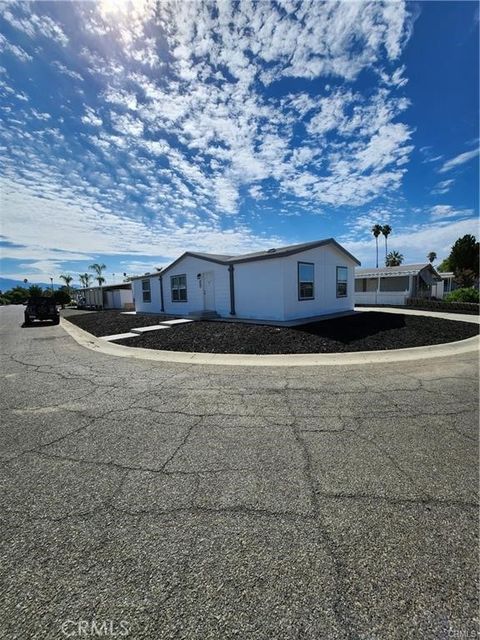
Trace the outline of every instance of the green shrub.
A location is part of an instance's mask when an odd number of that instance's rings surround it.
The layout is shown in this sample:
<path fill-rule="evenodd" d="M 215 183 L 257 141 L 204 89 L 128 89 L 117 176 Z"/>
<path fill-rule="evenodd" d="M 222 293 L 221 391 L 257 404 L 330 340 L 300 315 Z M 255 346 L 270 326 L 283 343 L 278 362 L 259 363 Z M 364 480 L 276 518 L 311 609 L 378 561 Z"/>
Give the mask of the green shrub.
<path fill-rule="evenodd" d="M 71 302 L 71 298 L 69 294 L 63 289 L 59 289 L 54 292 L 53 296 L 57 304 L 59 304 L 63 306 L 70 303 Z"/>
<path fill-rule="evenodd" d="M 443 299 L 447 302 L 456 302 L 479 303 L 479 291 L 471 287 L 469 288 L 461 288 L 453 291 L 447 294 Z"/>

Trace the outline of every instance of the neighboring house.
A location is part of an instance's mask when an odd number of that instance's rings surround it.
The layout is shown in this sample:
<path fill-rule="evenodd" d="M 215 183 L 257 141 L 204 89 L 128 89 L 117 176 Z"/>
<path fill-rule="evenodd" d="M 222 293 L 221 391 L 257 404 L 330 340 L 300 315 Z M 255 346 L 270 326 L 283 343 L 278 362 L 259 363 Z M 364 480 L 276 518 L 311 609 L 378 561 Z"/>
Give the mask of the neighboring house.
<path fill-rule="evenodd" d="M 354 268 L 360 262 L 333 239 L 318 241 L 272 249 L 255 253 L 234 256 L 187 252 L 161 271 L 131 278 L 136 312 L 164 313 L 175 315 L 217 315 L 221 317 L 282 321 L 313 317 L 319 315 L 354 310 Z"/>
<path fill-rule="evenodd" d="M 130 310 L 134 308 L 133 301 L 132 287 L 131 282 L 113 285 L 107 285 L 91 287 L 79 290 L 80 298 L 84 298 L 86 306 L 93 306 L 106 309 L 113 309 Z"/>
<path fill-rule="evenodd" d="M 438 274 L 441 278 L 441 282 L 436 283 L 432 290 L 433 296 L 439 299 L 443 299 L 444 296 L 458 288 L 458 286 L 454 280 L 455 276 L 454 272 L 438 272 Z"/>
<path fill-rule="evenodd" d="M 418 264 L 402 265 L 395 267 L 369 268 L 355 269 L 355 304 L 380 304 L 405 305 L 408 298 L 435 297 L 435 285 L 443 280 L 431 264 Z"/>

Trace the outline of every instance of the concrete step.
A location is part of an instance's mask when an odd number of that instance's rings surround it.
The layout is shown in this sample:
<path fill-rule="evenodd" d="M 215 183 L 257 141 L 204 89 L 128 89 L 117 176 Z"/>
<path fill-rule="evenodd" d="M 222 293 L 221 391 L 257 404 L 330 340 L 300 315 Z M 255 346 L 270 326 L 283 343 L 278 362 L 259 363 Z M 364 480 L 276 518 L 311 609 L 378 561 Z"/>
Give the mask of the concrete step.
<path fill-rule="evenodd" d="M 140 327 L 131 329 L 131 332 L 138 335 L 142 334 L 147 332 L 160 330 L 164 329 L 168 329 L 169 327 L 162 324 L 157 324 L 159 325 L 153 325 L 144 327 Z"/>
<path fill-rule="evenodd" d="M 127 338 L 136 337 L 140 334 L 133 332 L 124 332 L 126 333 L 115 334 L 107 336 L 101 336 L 100 339 L 106 341 L 112 341 L 119 340 Z"/>

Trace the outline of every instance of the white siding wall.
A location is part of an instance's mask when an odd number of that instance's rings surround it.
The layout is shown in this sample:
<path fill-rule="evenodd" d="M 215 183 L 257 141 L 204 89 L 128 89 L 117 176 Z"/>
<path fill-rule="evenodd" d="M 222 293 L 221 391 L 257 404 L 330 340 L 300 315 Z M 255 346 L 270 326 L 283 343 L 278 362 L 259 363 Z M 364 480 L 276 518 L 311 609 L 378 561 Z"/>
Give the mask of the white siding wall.
<path fill-rule="evenodd" d="M 290 256 L 236 264 L 235 269 L 235 287 L 236 315 L 240 318 L 249 318 L 283 320 L 312 317 L 318 315 L 352 310 L 354 306 L 354 268 L 356 263 L 333 246 L 326 245 Z M 298 300 L 298 262 L 309 262 L 314 264 L 315 277 L 315 296 L 313 300 Z M 348 275 L 347 296 L 338 299 L 336 295 L 336 266 L 347 267 Z"/>
<path fill-rule="evenodd" d="M 343 253 L 331 245 L 327 245 L 292 255 L 283 259 L 284 267 L 284 319 L 287 320 L 331 313 L 353 310 L 354 304 L 354 270 L 356 263 Z M 315 300 L 298 300 L 297 269 L 298 262 L 309 262 L 314 263 L 315 277 Z M 347 297 L 336 298 L 336 266 L 348 268 Z"/>
<path fill-rule="evenodd" d="M 133 296 L 131 288 L 129 289 L 124 289 L 120 290 L 120 295 L 122 308 L 124 308 L 126 304 L 127 305 L 131 305 L 133 302 Z"/>
<path fill-rule="evenodd" d="M 196 275 L 208 272 L 214 272 L 215 309 L 219 315 L 225 316 L 229 314 L 230 308 L 229 275 L 227 266 L 203 260 L 191 256 L 187 256 L 163 275 L 163 284 L 165 312 L 171 314 L 185 315 L 191 312 L 204 311 L 203 290 Z M 187 302 L 173 302 L 171 295 L 171 277 L 184 274 L 187 276 Z"/>
<path fill-rule="evenodd" d="M 441 279 L 443 281 L 432 284 L 432 296 L 437 298 L 439 299 L 443 299 L 446 294 L 445 291 L 445 280 Z"/>
<path fill-rule="evenodd" d="M 140 313 L 159 313 L 161 308 L 160 301 L 160 291 L 159 274 L 157 273 L 150 276 L 145 276 L 145 278 L 132 280 L 132 290 L 135 306 L 135 310 Z M 143 302 L 142 287 L 142 280 L 149 279 L 150 281 L 151 299 L 151 303 Z"/>
<path fill-rule="evenodd" d="M 82 293 L 85 298 L 87 305 L 102 306 L 102 298 L 101 289 L 98 287 L 93 287 L 91 288 L 87 288 L 86 290 L 82 290 Z"/>
<path fill-rule="evenodd" d="M 162 275 L 163 285 L 164 313 L 183 316 L 193 312 L 204 311 L 203 291 L 196 274 L 208 272 L 214 272 L 215 300 L 215 309 L 219 315 L 225 316 L 229 315 L 230 309 L 229 275 L 227 266 L 189 256 L 186 257 Z M 161 309 L 159 273 L 150 276 L 151 303 L 144 303 L 142 293 L 142 279 L 136 279 L 132 281 L 132 285 L 136 311 L 143 313 L 160 313 Z M 187 302 L 172 301 L 171 290 L 171 277 L 186 274 L 187 284 Z"/>

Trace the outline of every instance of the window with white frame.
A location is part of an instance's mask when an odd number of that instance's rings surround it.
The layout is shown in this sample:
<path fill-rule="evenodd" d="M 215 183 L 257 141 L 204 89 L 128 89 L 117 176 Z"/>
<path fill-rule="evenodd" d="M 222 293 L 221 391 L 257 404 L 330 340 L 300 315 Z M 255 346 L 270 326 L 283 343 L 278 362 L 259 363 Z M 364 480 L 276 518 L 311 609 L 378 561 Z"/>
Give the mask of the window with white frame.
<path fill-rule="evenodd" d="M 187 283 L 186 274 L 182 274 L 184 275 L 171 276 L 171 294 L 172 302 L 182 302 L 187 301 Z"/>
<path fill-rule="evenodd" d="M 314 263 L 298 262 L 298 300 L 310 300 L 314 299 Z"/>
<path fill-rule="evenodd" d="M 336 294 L 337 298 L 340 297 L 347 297 L 348 281 L 348 267 L 336 267 Z"/>
<path fill-rule="evenodd" d="M 143 302 L 146 303 L 150 303 L 151 301 L 151 296 L 150 279 L 144 279 L 146 280 L 142 280 L 142 294 Z"/>

